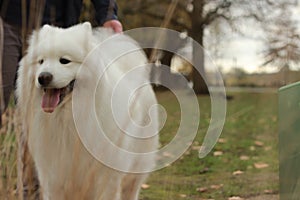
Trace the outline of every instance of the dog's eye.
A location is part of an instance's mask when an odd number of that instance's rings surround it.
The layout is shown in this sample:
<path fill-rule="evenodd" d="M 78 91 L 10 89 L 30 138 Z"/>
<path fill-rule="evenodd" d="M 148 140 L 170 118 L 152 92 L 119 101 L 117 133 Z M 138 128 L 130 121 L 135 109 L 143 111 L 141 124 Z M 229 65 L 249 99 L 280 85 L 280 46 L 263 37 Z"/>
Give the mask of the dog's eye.
<path fill-rule="evenodd" d="M 71 62 L 70 60 L 64 58 L 60 58 L 59 62 L 62 64 L 67 64 Z"/>
<path fill-rule="evenodd" d="M 42 59 L 41 58 L 38 62 L 39 64 L 43 64 L 44 60 Z"/>

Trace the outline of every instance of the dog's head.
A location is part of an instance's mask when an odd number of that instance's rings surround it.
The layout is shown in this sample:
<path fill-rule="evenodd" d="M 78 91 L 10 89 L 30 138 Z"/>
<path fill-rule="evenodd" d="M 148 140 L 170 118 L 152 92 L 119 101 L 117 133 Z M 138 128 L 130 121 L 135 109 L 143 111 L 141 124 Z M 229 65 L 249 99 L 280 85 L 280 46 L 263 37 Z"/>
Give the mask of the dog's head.
<path fill-rule="evenodd" d="M 32 36 L 30 40 L 27 55 L 27 60 L 32 63 L 31 66 L 35 68 L 34 72 L 35 86 L 38 90 L 41 90 L 42 98 L 41 106 L 44 111 L 50 113 L 54 111 L 56 107 L 63 103 L 64 98 L 71 93 L 76 79 L 76 74 L 84 59 L 91 47 L 92 33 L 92 29 L 90 23 L 84 23 L 65 29 L 63 29 L 47 25 L 43 26 L 40 30 L 35 32 Z"/>

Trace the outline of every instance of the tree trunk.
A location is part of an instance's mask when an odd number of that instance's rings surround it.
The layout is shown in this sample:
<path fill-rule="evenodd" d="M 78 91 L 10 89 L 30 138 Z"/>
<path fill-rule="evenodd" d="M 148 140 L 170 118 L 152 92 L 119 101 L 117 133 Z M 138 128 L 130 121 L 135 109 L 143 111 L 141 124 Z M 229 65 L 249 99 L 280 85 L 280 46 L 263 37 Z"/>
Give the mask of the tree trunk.
<path fill-rule="evenodd" d="M 205 77 L 204 60 L 205 56 L 204 55 L 204 51 L 202 48 L 198 48 L 195 44 L 193 47 L 193 61 L 196 65 L 194 67 L 192 76 L 193 80 L 193 88 L 196 94 L 207 94 L 209 93 L 208 88 L 205 82 Z M 196 0 L 198 1 L 194 1 L 194 9 L 191 15 L 192 25 L 191 33 L 191 37 L 199 44 L 203 47 L 204 27 L 205 27 L 203 23 L 203 8 L 205 4 L 204 0 Z M 197 69 L 195 69 L 195 68 L 197 64 Z"/>

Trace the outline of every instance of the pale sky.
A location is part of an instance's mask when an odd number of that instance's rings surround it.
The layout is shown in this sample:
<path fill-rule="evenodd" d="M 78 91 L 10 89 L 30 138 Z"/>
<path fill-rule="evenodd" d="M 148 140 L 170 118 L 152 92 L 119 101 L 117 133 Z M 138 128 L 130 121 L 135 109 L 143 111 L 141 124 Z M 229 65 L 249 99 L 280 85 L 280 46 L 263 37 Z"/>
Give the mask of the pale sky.
<path fill-rule="evenodd" d="M 272 67 L 268 67 L 260 68 L 259 65 L 263 63 L 263 61 L 261 53 L 264 47 L 262 39 L 263 35 L 259 35 L 258 31 L 256 31 L 256 27 L 248 24 L 245 24 L 242 28 L 244 32 L 245 30 L 249 33 L 254 36 L 250 38 L 236 35 L 225 39 L 228 40 L 222 43 L 224 43 L 221 48 L 222 58 L 218 60 L 214 60 L 214 62 L 219 64 L 223 66 L 224 71 L 229 71 L 231 67 L 236 67 L 234 66 L 243 67 L 248 73 L 259 72 L 265 72 L 263 71 L 272 72 L 277 71 L 277 69 Z M 293 13 L 294 17 L 299 23 L 300 28 L 300 22 L 299 18 L 300 14 L 300 7 L 295 8 Z"/>
<path fill-rule="evenodd" d="M 260 42 L 253 40 L 254 39 L 240 38 L 237 37 L 232 39 L 232 41 L 228 42 L 228 45 L 226 45 L 226 49 L 223 50 L 223 58 L 218 62 L 222 63 L 222 66 L 224 66 L 224 71 L 231 70 L 228 68 L 233 67 L 243 67 L 247 72 L 251 73 L 258 70 L 257 66 L 259 66 L 262 62 L 263 61 L 259 58 L 258 54 L 263 48 L 263 44 Z"/>

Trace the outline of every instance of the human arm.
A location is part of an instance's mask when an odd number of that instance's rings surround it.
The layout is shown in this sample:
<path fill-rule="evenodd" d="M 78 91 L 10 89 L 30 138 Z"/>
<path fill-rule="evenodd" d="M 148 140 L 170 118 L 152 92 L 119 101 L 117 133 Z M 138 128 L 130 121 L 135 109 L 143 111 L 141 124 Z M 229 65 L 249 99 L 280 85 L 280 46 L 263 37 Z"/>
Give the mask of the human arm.
<path fill-rule="evenodd" d="M 95 12 L 95 17 L 100 26 L 108 27 L 112 28 L 115 32 L 122 32 L 122 24 L 117 20 L 117 16 L 118 8 L 115 0 L 92 0 L 92 2 L 94 5 L 96 13 Z"/>
<path fill-rule="evenodd" d="M 110 21 L 106 21 L 103 25 L 104 27 L 111 28 L 115 31 L 113 32 L 119 33 L 123 31 L 123 28 L 121 22 L 117 20 L 108 20 Z"/>

